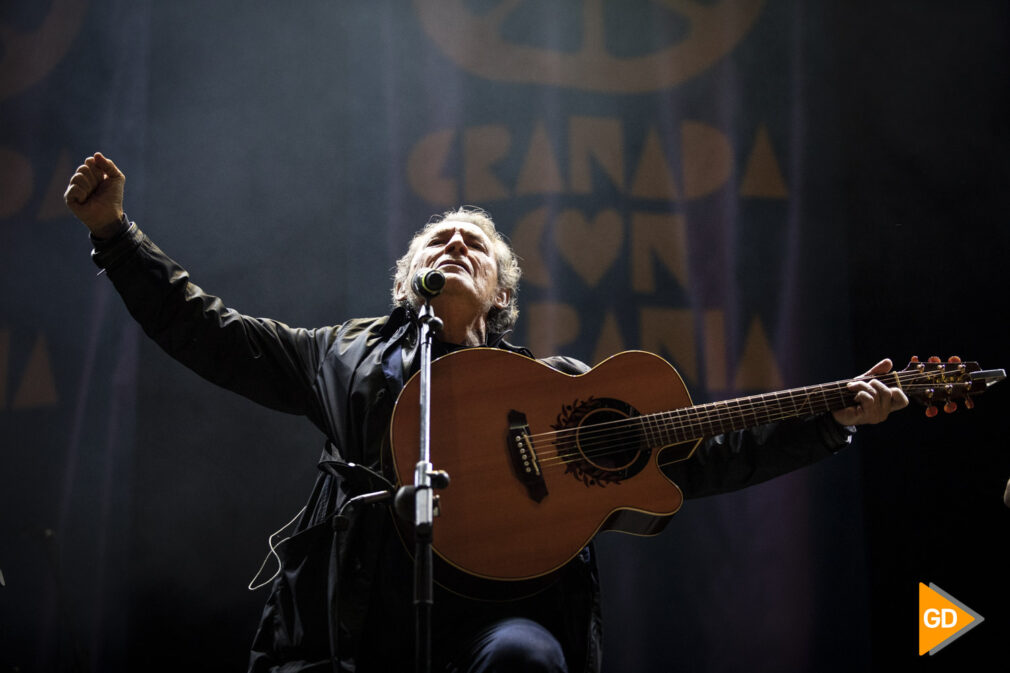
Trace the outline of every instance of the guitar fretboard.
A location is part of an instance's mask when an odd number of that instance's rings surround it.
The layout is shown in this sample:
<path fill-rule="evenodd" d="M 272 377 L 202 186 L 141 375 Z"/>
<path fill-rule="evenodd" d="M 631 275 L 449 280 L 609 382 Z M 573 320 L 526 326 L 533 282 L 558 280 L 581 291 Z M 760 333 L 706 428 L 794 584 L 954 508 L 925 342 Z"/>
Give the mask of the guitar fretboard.
<path fill-rule="evenodd" d="M 816 385 L 704 404 L 636 417 L 652 446 L 660 446 L 706 438 L 729 432 L 751 428 L 786 419 L 807 417 L 842 409 L 854 404 L 855 393 L 848 389 L 846 381 Z M 898 385 L 898 377 L 894 373 L 887 375 L 889 385 Z"/>

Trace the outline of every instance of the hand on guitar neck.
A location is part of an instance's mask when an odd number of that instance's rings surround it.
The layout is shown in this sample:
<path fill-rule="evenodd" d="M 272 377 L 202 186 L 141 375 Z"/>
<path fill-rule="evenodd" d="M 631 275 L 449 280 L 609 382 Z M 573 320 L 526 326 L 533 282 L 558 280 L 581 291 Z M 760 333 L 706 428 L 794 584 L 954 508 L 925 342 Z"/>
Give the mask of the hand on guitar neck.
<path fill-rule="evenodd" d="M 857 378 L 847 384 L 848 389 L 855 392 L 856 405 L 832 412 L 834 419 L 841 425 L 875 424 L 884 421 L 892 411 L 896 411 L 908 406 L 909 400 L 900 387 L 889 387 L 876 377 L 891 372 L 892 364 L 891 359 L 883 359 L 862 375 L 865 380 Z"/>

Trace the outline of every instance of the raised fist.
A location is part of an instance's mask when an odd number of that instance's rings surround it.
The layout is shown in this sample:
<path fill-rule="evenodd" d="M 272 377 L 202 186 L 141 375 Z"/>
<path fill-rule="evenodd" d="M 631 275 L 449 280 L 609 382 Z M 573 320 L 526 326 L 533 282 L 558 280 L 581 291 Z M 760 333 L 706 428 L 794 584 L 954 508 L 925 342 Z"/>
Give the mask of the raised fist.
<path fill-rule="evenodd" d="M 94 236 L 101 239 L 110 238 L 121 230 L 122 225 L 125 176 L 112 161 L 97 152 L 92 157 L 88 157 L 71 178 L 64 196 L 65 201 L 74 215 L 86 225 Z"/>

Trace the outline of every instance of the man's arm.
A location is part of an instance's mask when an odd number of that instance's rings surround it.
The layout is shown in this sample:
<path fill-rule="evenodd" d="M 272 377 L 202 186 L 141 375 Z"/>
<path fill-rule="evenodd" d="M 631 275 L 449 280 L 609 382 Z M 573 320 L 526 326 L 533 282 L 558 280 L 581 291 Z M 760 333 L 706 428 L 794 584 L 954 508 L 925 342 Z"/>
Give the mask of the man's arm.
<path fill-rule="evenodd" d="M 97 152 L 76 170 L 65 193 L 65 201 L 73 213 L 89 228 L 95 245 L 94 261 L 106 271 L 129 311 L 143 329 L 169 355 L 208 380 L 269 407 L 290 413 L 306 414 L 318 423 L 322 422 L 321 406 L 313 388 L 317 368 L 333 339 L 336 327 L 317 330 L 294 329 L 276 321 L 246 316 L 226 307 L 221 300 L 191 283 L 187 272 L 158 248 L 138 228 L 127 221 L 123 211 L 125 175 L 111 161 Z"/>

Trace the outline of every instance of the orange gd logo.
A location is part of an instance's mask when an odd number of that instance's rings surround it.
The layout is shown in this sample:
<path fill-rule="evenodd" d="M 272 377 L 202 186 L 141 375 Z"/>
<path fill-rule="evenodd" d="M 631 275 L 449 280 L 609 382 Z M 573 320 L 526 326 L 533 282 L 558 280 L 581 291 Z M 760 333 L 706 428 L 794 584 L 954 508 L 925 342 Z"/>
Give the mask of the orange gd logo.
<path fill-rule="evenodd" d="M 984 621 L 983 617 L 932 583 L 928 586 L 919 582 L 919 656 L 928 653 L 933 655 Z"/>

